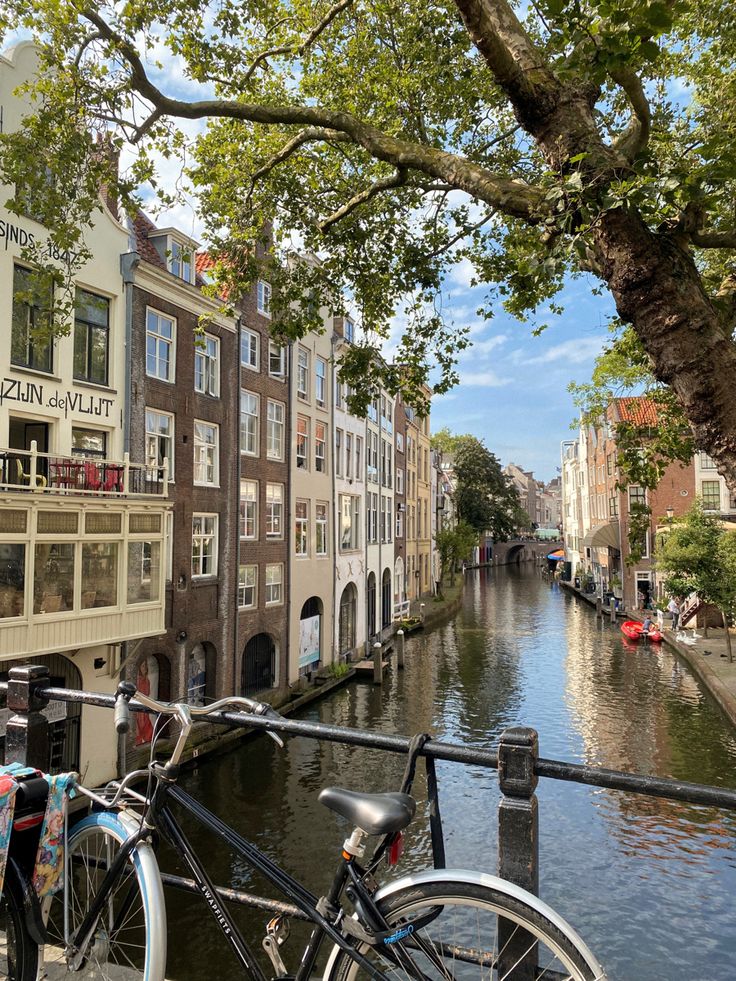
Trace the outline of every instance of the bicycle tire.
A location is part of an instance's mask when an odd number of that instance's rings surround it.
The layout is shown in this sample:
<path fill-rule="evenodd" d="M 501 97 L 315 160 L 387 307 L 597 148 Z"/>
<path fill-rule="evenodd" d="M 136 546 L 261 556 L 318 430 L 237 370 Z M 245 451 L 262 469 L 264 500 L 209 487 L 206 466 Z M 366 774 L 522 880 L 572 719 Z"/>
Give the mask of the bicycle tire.
<path fill-rule="evenodd" d="M 398 962 L 407 953 L 425 981 L 542 981 L 606 981 L 603 969 L 577 933 L 546 904 L 518 887 L 493 876 L 461 870 L 430 870 L 395 882 L 376 893 L 377 904 L 385 920 L 396 930 L 387 948 L 358 944 L 358 949 L 388 977 L 416 981 L 416 974 Z M 324 981 L 354 981 L 367 975 L 348 954 L 336 946 L 327 962 Z M 498 943 L 499 932 L 505 937 L 503 944 Z"/>
<path fill-rule="evenodd" d="M 117 981 L 123 974 L 128 979 L 139 978 L 143 981 L 164 981 L 166 961 L 166 919 L 163 889 L 155 855 L 151 846 L 142 841 L 132 850 L 110 895 L 78 974 L 79 978 L 93 978 L 102 981 Z M 70 831 L 68 845 L 70 863 L 69 902 L 70 930 L 74 930 L 80 922 L 121 844 L 138 829 L 138 821 L 123 813 L 99 812 L 87 816 Z M 50 942 L 44 950 L 44 965 L 49 981 L 67 977 L 67 960 L 64 950 L 64 891 L 47 901 L 44 909 Z"/>
<path fill-rule="evenodd" d="M 36 981 L 38 970 L 38 947 L 29 934 L 26 928 L 23 906 L 23 888 L 11 863 L 6 867 L 2 894 L 0 898 L 0 977 L 7 977 L 8 981 Z"/>

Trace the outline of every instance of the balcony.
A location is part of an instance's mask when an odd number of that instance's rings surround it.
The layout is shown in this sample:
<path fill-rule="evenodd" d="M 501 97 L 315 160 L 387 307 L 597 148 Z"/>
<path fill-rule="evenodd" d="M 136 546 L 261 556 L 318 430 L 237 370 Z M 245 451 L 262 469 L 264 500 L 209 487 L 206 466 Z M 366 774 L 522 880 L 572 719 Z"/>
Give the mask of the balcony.
<path fill-rule="evenodd" d="M 167 468 L 150 468 L 132 463 L 126 458 L 120 463 L 0 448 L 0 655 L 0 660 L 108 644 L 164 632 L 165 595 L 166 517 L 172 505 L 167 499 Z"/>

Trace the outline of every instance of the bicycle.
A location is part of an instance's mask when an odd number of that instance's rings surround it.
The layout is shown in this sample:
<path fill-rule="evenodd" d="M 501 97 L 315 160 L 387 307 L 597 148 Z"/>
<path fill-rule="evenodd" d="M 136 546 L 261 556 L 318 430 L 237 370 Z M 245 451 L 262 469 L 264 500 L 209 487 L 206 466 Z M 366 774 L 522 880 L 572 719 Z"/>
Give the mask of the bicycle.
<path fill-rule="evenodd" d="M 117 732 L 128 731 L 130 698 L 160 716 L 176 718 L 181 728 L 171 756 L 165 764 L 152 760 L 147 770 L 134 771 L 101 792 L 79 788 L 97 808 L 67 831 L 65 890 L 34 912 L 22 866 L 13 865 L 7 902 L 17 946 L 12 981 L 53 980 L 65 971 L 110 981 L 139 978 L 145 981 L 164 981 L 166 961 L 166 918 L 162 879 L 154 851 L 164 839 L 192 874 L 185 887 L 203 897 L 246 976 L 253 981 L 311 981 L 326 940 L 332 947 L 323 969 L 324 981 L 356 981 L 358 975 L 381 981 L 400 975 L 410 981 L 528 981 L 606 981 L 603 969 L 577 933 L 543 901 L 510 883 L 490 875 L 465 870 L 431 869 L 379 885 L 376 878 L 381 862 L 394 863 L 402 833 L 415 815 L 415 800 L 405 793 L 363 794 L 335 787 L 323 789 L 318 799 L 330 809 L 350 821 L 354 829 L 343 843 L 332 885 L 320 899 L 177 784 L 181 759 L 194 719 L 227 707 L 243 709 L 257 716 L 281 717 L 268 705 L 241 697 L 222 699 L 206 707 L 163 703 L 135 691 L 133 684 L 120 683 L 114 708 Z M 251 904 L 278 911 L 269 918 L 262 945 L 271 965 L 267 973 L 238 929 L 226 904 L 234 892 L 215 885 L 172 812 L 172 803 L 183 809 L 268 879 L 288 899 L 285 904 L 250 896 Z M 281 955 L 290 916 L 309 921 L 313 926 L 296 971 L 289 975 Z M 366 837 L 379 836 L 380 842 L 365 863 Z M 131 785 L 142 778 L 149 780 L 145 794 Z M 39 969 L 36 942 L 43 943 L 43 969 Z M 266 732 L 283 745 L 274 730 Z"/>

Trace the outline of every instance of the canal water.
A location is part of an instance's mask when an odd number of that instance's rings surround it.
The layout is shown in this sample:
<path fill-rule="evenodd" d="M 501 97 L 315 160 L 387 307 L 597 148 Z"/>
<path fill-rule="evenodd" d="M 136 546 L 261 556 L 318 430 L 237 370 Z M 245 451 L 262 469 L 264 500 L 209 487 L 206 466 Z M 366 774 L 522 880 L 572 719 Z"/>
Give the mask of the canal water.
<path fill-rule="evenodd" d="M 736 788 L 736 739 L 731 727 L 685 665 L 665 649 L 624 647 L 619 629 L 597 622 L 591 607 L 570 596 L 529 566 L 469 573 L 462 609 L 451 622 L 431 633 L 408 639 L 404 672 L 391 671 L 383 688 L 355 681 L 306 711 L 304 719 L 407 735 L 424 730 L 451 742 L 493 747 L 505 726 L 527 724 L 539 730 L 541 756 Z M 724 981 L 736 977 L 736 818 L 724 812 L 542 779 L 539 784 L 541 896 L 577 927 L 615 981 Z M 346 826 L 315 801 L 319 790 L 330 783 L 372 792 L 398 788 L 404 761 L 392 755 L 292 737 L 282 752 L 267 738 L 257 738 L 187 774 L 183 784 L 317 893 L 328 886 Z M 497 781 L 495 771 L 438 762 L 441 808 L 446 831 L 448 865 L 495 872 Z M 239 977 L 237 966 L 200 901 L 169 891 L 170 948 L 168 977 L 182 980 Z M 219 884 L 257 890 L 260 884 L 250 869 L 207 838 L 194 836 Z M 400 869 L 407 872 L 430 864 L 423 775 L 414 788 L 421 801 Z M 259 945 L 267 915 L 245 910 L 240 918 L 250 938 Z M 287 966 L 293 972 L 299 948 L 296 942 L 283 950 Z"/>

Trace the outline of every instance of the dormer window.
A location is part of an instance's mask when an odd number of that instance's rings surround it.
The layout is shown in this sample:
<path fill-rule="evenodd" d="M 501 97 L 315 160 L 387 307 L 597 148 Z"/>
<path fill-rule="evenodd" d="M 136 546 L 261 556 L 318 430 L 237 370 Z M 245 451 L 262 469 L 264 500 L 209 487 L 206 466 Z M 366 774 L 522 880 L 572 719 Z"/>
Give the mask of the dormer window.
<path fill-rule="evenodd" d="M 192 283 L 192 264 L 190 251 L 178 241 L 172 239 L 170 244 L 169 255 L 169 271 L 174 275 L 188 283 Z"/>

